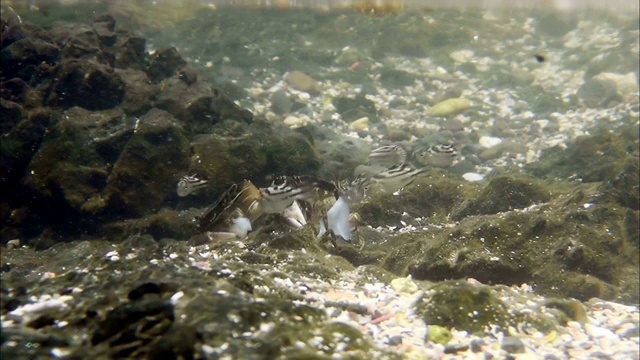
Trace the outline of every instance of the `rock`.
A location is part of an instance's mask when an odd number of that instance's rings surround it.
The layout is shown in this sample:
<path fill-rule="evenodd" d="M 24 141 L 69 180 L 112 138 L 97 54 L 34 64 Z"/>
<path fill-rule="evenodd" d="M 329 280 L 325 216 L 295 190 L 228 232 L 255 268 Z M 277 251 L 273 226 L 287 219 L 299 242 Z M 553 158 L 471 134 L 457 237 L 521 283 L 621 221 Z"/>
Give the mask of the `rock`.
<path fill-rule="evenodd" d="M 188 165 L 189 142 L 185 136 L 184 130 L 180 122 L 166 111 L 154 108 L 141 117 L 136 125 L 136 129 L 115 163 L 111 172 L 108 177 L 103 195 L 108 205 L 110 211 L 121 211 L 126 214 L 143 215 L 158 211 L 167 198 L 175 193 L 176 175 L 178 169 L 186 169 Z"/>
<path fill-rule="evenodd" d="M 462 98 L 451 98 L 438 103 L 433 106 L 428 110 L 427 114 L 431 116 L 440 117 L 444 117 L 456 114 L 468 109 L 471 107 L 471 103 L 469 100 Z"/>
<path fill-rule="evenodd" d="M 607 108 L 612 107 L 620 103 L 622 99 L 618 93 L 616 81 L 607 77 L 602 77 L 598 78 L 594 77 L 585 82 L 578 90 L 577 94 L 583 104 L 588 107 L 593 108 Z"/>
<path fill-rule="evenodd" d="M 390 283 L 390 285 L 396 292 L 410 294 L 414 293 L 418 290 L 418 286 L 412 281 L 410 276 L 404 277 L 393 279 Z"/>
<path fill-rule="evenodd" d="M 9 240 L 6 244 L 7 249 L 9 249 L 9 250 L 18 248 L 21 246 L 21 242 L 20 239 L 11 239 L 13 240 Z"/>
<path fill-rule="evenodd" d="M 596 182 L 613 177 L 620 172 L 629 157 L 628 149 L 637 148 L 638 135 L 636 130 L 625 127 L 614 133 L 605 130 L 596 132 L 591 136 L 583 136 L 579 137 L 565 149 L 558 147 L 551 148 L 543 151 L 539 161 L 524 166 L 528 172 L 538 177 L 551 177 L 579 179 L 583 182 Z"/>
<path fill-rule="evenodd" d="M 525 350 L 525 346 L 523 342 L 517 337 L 511 336 L 507 336 L 502 339 L 501 346 L 501 348 L 509 353 L 523 353 Z"/>
<path fill-rule="evenodd" d="M 638 81 L 636 75 L 632 72 L 625 74 L 620 74 L 604 72 L 593 77 L 592 79 L 598 81 L 609 82 L 609 81 L 614 83 L 616 92 L 621 98 L 628 98 L 631 96 L 637 95 L 639 91 Z"/>
<path fill-rule="evenodd" d="M 54 76 L 50 81 L 50 91 L 45 101 L 48 106 L 62 107 L 66 109 L 75 106 L 80 106 L 88 110 L 102 110 L 111 108 L 119 105 L 124 97 L 125 89 L 125 84 L 121 77 L 109 67 L 90 60 L 64 59 L 56 69 Z"/>
<path fill-rule="evenodd" d="M 176 211 L 165 207 L 155 213 L 134 219 L 118 220 L 105 224 L 102 228 L 103 231 L 118 237 L 125 237 L 138 232 L 142 232 L 150 235 L 157 239 L 169 238 L 185 240 L 197 234 L 197 230 L 192 221 L 201 215 L 201 210 L 194 208 L 182 211 Z"/>
<path fill-rule="evenodd" d="M 424 298 L 418 305 L 418 311 L 423 317 L 424 322 L 429 325 L 429 338 L 431 339 L 431 327 L 437 325 L 439 329 L 455 328 L 459 331 L 477 332 L 484 330 L 486 326 L 495 325 L 505 328 L 512 320 L 508 314 L 507 307 L 493 292 L 488 286 L 475 286 L 462 281 L 448 281 L 437 284 L 431 288 L 431 293 Z"/>
<path fill-rule="evenodd" d="M 216 115 L 213 109 L 214 96 L 210 88 L 207 84 L 200 82 L 190 86 L 181 80 L 177 74 L 168 79 L 164 80 L 161 86 L 162 90 L 158 96 L 156 102 L 156 107 L 164 110 L 179 119 L 192 128 L 194 133 L 201 133 L 210 130 L 211 126 L 219 119 Z"/>
<path fill-rule="evenodd" d="M 405 71 L 393 69 L 384 69 L 380 72 L 380 76 L 379 80 L 384 87 L 388 89 L 401 89 L 408 86 L 413 85 L 416 80 L 415 76 Z"/>
<path fill-rule="evenodd" d="M 286 125 L 292 128 L 296 128 L 304 126 L 310 119 L 307 118 L 309 117 L 304 116 L 300 116 L 288 115 L 283 121 Z"/>
<path fill-rule="evenodd" d="M 536 203 L 540 203 L 548 201 L 550 197 L 549 192 L 544 190 L 537 182 L 525 179 L 506 177 L 499 177 L 491 180 L 476 199 L 467 201 L 459 208 L 455 210 L 451 215 L 452 219 L 461 219 L 469 215 L 490 214 L 524 208 Z"/>
<path fill-rule="evenodd" d="M 450 53 L 449 57 L 455 61 L 457 63 L 466 63 L 472 60 L 475 54 L 472 50 L 462 49 L 464 50 L 458 50 L 451 53 Z"/>
<path fill-rule="evenodd" d="M 130 68 L 138 70 L 146 70 L 146 64 L 145 58 L 146 54 L 146 41 L 144 38 L 135 36 L 130 34 L 120 34 L 117 39 L 115 44 L 112 49 L 114 52 L 114 67 L 119 68 Z"/>
<path fill-rule="evenodd" d="M 0 193 L 3 199 L 6 199 L 17 195 L 8 190 L 16 188 L 25 174 L 25 172 L 33 156 L 38 150 L 44 135 L 50 125 L 58 120 L 60 114 L 47 109 L 41 109 L 32 111 L 8 131 L 7 133 L 3 134 L 2 145 L 0 148 L 0 180 Z"/>
<path fill-rule="evenodd" d="M 446 130 L 454 132 L 463 131 L 464 129 L 464 125 L 459 120 L 455 119 L 448 119 L 446 120 L 440 124 L 443 130 Z"/>
<path fill-rule="evenodd" d="M 475 338 L 473 339 L 472 339 L 469 345 L 470 350 L 475 353 L 482 351 L 483 346 L 487 345 L 486 344 L 485 341 L 481 338 Z"/>
<path fill-rule="evenodd" d="M 157 83 L 167 78 L 173 77 L 182 68 L 186 65 L 186 61 L 181 57 L 175 47 L 172 47 L 164 49 L 158 51 L 152 55 L 149 61 L 149 65 L 146 71 L 149 77 L 153 82 Z"/>
<path fill-rule="evenodd" d="M 497 137 L 487 136 L 482 136 L 479 140 L 479 145 L 484 148 L 490 148 L 502 143 L 502 139 Z"/>
<path fill-rule="evenodd" d="M 29 81 L 37 65 L 44 61 L 52 65 L 58 62 L 60 55 L 60 50 L 53 44 L 37 38 L 26 37 L 12 43 L 8 46 L 0 50 L 0 60 L 2 61 L 4 69 L 2 75 L 5 80 L 18 77 L 26 81 Z"/>
<path fill-rule="evenodd" d="M 428 340 L 434 343 L 439 344 L 446 345 L 452 338 L 451 332 L 445 327 L 437 325 L 428 325 L 427 336 Z"/>
<path fill-rule="evenodd" d="M 203 189 L 203 198 L 215 198 L 224 190 L 228 184 L 246 179 L 263 179 L 274 174 L 312 174 L 316 172 L 320 164 L 317 153 L 304 135 L 285 126 L 274 127 L 269 123 L 257 121 L 249 125 L 235 120 L 227 120 L 217 125 L 213 134 L 205 134 L 195 137 L 191 144 L 192 154 L 190 164 L 187 168 L 201 175 L 206 179 L 216 179 L 209 188 Z M 237 133 L 224 133 L 222 126 L 237 127 Z M 236 166 L 229 167 L 229 163 Z"/>
<path fill-rule="evenodd" d="M 366 99 L 363 95 L 359 95 L 354 98 L 342 97 L 337 97 L 332 99 L 332 103 L 344 121 L 349 122 L 365 117 L 369 118 L 370 121 L 374 123 L 378 121 L 377 110 L 375 104 L 372 100 Z"/>
<path fill-rule="evenodd" d="M 480 174 L 471 172 L 467 172 L 462 175 L 462 177 L 466 180 L 470 182 L 474 182 L 483 180 L 484 178 L 484 176 Z"/>
<path fill-rule="evenodd" d="M 269 99 L 271 103 L 271 110 L 275 113 L 281 115 L 287 114 L 291 111 L 292 103 L 287 94 L 286 90 L 281 89 L 271 94 Z"/>
<path fill-rule="evenodd" d="M 120 111 L 98 113 L 93 113 L 77 106 L 66 111 L 58 122 L 51 126 L 41 145 L 28 166 L 31 174 L 25 183 L 30 188 L 53 204 L 62 203 L 78 212 L 91 197 L 98 196 L 105 184 L 108 173 L 106 163 L 98 151 L 98 139 L 105 137 L 118 127 L 113 124 L 119 122 L 123 116 Z"/>
<path fill-rule="evenodd" d="M 21 105 L 15 102 L 7 100 L 6 101 L 3 96 L 0 100 L 0 118 L 2 118 L 2 122 L 0 124 L 0 134 L 4 135 L 9 133 L 10 130 L 24 118 L 26 117 L 26 113 Z M 4 82 L 2 85 L 4 89 Z"/>
<path fill-rule="evenodd" d="M 369 118 L 367 117 L 363 117 L 352 121 L 349 125 L 349 129 L 356 131 L 367 131 L 369 128 Z"/>
<path fill-rule="evenodd" d="M 160 88 L 156 85 L 151 83 L 144 71 L 133 69 L 116 69 L 115 71 L 125 83 L 125 93 L 122 101 L 121 106 L 125 113 L 131 116 L 138 116 L 142 115 L 148 111 L 153 107 L 153 101 L 160 92 Z"/>
<path fill-rule="evenodd" d="M 588 320 L 586 310 L 582 303 L 578 301 L 571 299 L 551 298 L 546 300 L 544 305 L 548 308 L 552 308 L 557 309 L 563 312 L 567 319 L 561 322 L 565 323 L 568 321 L 576 321 L 582 324 L 586 323 Z"/>
<path fill-rule="evenodd" d="M 311 94 L 315 94 L 320 93 L 322 89 L 319 83 L 308 75 L 300 71 L 295 70 L 285 74 L 284 79 L 291 87 L 297 90 L 307 92 Z"/>

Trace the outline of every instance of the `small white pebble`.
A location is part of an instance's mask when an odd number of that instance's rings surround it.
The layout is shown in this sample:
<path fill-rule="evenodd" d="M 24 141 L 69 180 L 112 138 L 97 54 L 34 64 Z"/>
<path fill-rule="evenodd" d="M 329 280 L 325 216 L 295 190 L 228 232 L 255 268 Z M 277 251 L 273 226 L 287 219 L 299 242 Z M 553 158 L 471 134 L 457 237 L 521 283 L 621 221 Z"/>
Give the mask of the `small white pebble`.
<path fill-rule="evenodd" d="M 461 175 L 466 180 L 470 182 L 474 182 L 478 181 L 483 180 L 484 176 L 480 174 L 471 172 Z"/>
<path fill-rule="evenodd" d="M 502 139 L 496 137 L 486 136 L 482 136 L 479 140 L 479 145 L 483 147 L 484 148 L 490 148 L 499 144 L 502 142 Z"/>

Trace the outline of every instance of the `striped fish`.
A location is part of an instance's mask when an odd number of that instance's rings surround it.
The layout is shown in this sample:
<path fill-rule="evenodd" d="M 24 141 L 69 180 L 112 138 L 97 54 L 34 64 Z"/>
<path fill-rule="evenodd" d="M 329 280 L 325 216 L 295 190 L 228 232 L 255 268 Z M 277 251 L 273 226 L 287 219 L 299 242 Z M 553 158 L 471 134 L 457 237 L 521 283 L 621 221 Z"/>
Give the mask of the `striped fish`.
<path fill-rule="evenodd" d="M 406 163 L 402 163 L 397 165 L 390 167 L 384 171 L 371 177 L 372 181 L 380 185 L 385 192 L 393 193 L 411 184 L 415 179 L 419 175 L 427 171 L 423 168 L 417 169 Z"/>
<path fill-rule="evenodd" d="M 357 204 L 363 201 L 366 196 L 371 184 L 371 176 L 359 174 L 350 184 L 349 187 L 341 192 L 341 193 L 348 205 L 352 205 Z"/>
<path fill-rule="evenodd" d="M 207 186 L 208 182 L 207 180 L 200 179 L 197 174 L 189 175 L 184 176 L 178 181 L 176 191 L 179 197 L 185 197 L 189 195 L 194 193 L 200 189 Z"/>
<path fill-rule="evenodd" d="M 416 153 L 416 159 L 421 165 L 445 168 L 452 166 L 453 162 L 457 155 L 457 152 L 454 145 L 435 145 L 423 150 Z"/>
<path fill-rule="evenodd" d="M 377 148 L 371 151 L 368 158 L 369 162 L 368 165 L 372 167 L 380 167 L 387 168 L 400 163 L 404 163 L 407 158 L 407 153 L 405 149 L 398 145 L 385 145 Z"/>
<path fill-rule="evenodd" d="M 311 198 L 316 194 L 317 190 L 320 190 L 336 194 L 337 190 L 335 184 L 312 176 L 280 176 L 273 180 L 269 187 L 259 189 L 262 197 L 259 205 L 262 213 L 272 213 L 281 214 L 286 209 L 292 205 L 295 200 L 307 200 Z"/>
<path fill-rule="evenodd" d="M 226 232 L 233 232 L 240 236 L 243 232 L 246 236 L 246 230 L 250 230 L 252 220 L 255 220 L 250 211 L 260 196 L 259 190 L 247 179 L 240 183 L 233 184 L 211 205 L 207 208 L 199 220 L 199 228 L 203 231 Z M 238 220 L 242 218 L 247 220 Z"/>

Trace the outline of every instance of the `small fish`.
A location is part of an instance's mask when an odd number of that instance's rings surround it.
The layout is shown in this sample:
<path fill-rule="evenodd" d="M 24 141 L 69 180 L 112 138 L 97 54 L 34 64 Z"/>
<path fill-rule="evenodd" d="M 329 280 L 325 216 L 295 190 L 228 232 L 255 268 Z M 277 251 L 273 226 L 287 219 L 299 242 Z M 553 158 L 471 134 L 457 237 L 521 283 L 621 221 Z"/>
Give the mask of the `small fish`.
<path fill-rule="evenodd" d="M 369 161 L 368 165 L 373 167 L 380 166 L 384 168 L 387 168 L 394 165 L 405 162 L 407 157 L 407 153 L 405 149 L 398 145 L 387 145 L 376 148 L 370 152 L 369 157 Z"/>
<path fill-rule="evenodd" d="M 268 188 L 259 188 L 262 198 L 259 204 L 260 210 L 264 213 L 272 213 L 281 214 L 296 200 L 306 200 L 312 198 L 318 190 L 334 193 L 336 192 L 336 185 L 330 182 L 311 176 L 278 176 Z"/>
<path fill-rule="evenodd" d="M 371 177 L 371 180 L 381 186 L 385 192 L 393 193 L 411 184 L 415 179 L 419 175 L 427 171 L 423 168 L 417 169 L 406 163 L 400 163 L 402 164 L 395 165 L 380 173 Z"/>
<path fill-rule="evenodd" d="M 366 165 L 362 164 L 364 165 L 359 165 L 355 168 L 353 173 L 354 177 L 370 177 L 374 175 L 378 174 L 386 170 L 389 166 L 373 165 Z"/>
<path fill-rule="evenodd" d="M 348 188 L 340 192 L 341 193 L 348 205 L 352 206 L 361 202 L 364 200 L 370 187 L 371 183 L 371 177 L 364 175 L 358 175 L 350 184 Z"/>
<path fill-rule="evenodd" d="M 239 230 L 238 236 L 242 235 L 242 229 L 247 229 L 246 221 L 242 220 L 235 221 L 240 218 L 246 218 L 249 222 L 249 231 L 251 221 L 256 219 L 251 211 L 256 201 L 258 201 L 260 194 L 258 189 L 247 179 L 240 183 L 233 184 L 211 205 L 207 208 L 199 220 L 199 227 L 201 231 L 230 232 Z"/>
<path fill-rule="evenodd" d="M 178 181 L 177 186 L 176 190 L 179 197 L 185 197 L 196 192 L 207 185 L 208 181 L 198 178 L 197 174 L 190 175 L 184 176 Z"/>
<path fill-rule="evenodd" d="M 418 151 L 416 156 L 416 160 L 421 164 L 426 166 L 430 166 L 444 168 L 450 167 L 458 154 L 454 146 L 455 145 L 436 145 L 427 148 L 426 150 Z"/>

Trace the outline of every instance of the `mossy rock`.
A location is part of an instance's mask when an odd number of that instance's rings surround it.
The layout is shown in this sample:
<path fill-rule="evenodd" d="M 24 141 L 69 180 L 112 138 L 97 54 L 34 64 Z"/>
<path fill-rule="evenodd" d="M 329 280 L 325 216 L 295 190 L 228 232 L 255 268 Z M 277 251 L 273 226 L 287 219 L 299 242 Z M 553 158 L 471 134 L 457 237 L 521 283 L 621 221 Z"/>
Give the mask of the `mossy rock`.
<path fill-rule="evenodd" d="M 579 137 L 565 149 L 558 146 L 543 151 L 539 161 L 525 166 L 526 171 L 538 177 L 555 177 L 563 179 L 577 179 L 583 182 L 596 182 L 605 180 L 610 176 L 621 171 L 627 161 L 629 154 L 638 149 L 638 134 L 637 129 L 627 129 L 623 126 L 620 130 L 612 132 L 605 130 L 600 130 L 592 136 L 583 136 Z"/>
<path fill-rule="evenodd" d="M 244 179 L 252 180 L 256 186 L 266 186 L 265 180 L 275 175 L 288 175 L 315 174 L 320 166 L 320 161 L 317 153 L 307 138 L 301 133 L 278 127 L 273 127 L 264 121 L 255 121 L 250 125 L 228 121 L 217 126 L 214 133 L 195 137 L 191 144 L 191 156 L 190 165 L 183 168 L 185 172 L 194 172 L 209 180 L 209 185 L 202 193 L 202 198 L 207 200 L 203 205 L 212 201 L 232 183 L 240 182 Z"/>
<path fill-rule="evenodd" d="M 522 209 L 534 204 L 546 202 L 551 198 L 550 191 L 546 190 L 539 182 L 531 179 L 504 176 L 493 178 L 485 188 L 480 193 L 476 199 L 466 201 L 450 215 L 455 220 L 459 220 L 470 215 L 475 215 L 492 214 L 509 211 L 516 209 Z"/>
<path fill-rule="evenodd" d="M 119 212 L 132 215 L 144 215 L 158 210 L 168 197 L 175 193 L 176 175 L 177 169 L 186 168 L 188 163 L 188 142 L 180 122 L 166 111 L 154 108 L 140 118 L 136 130 L 117 160 L 109 177 L 104 193 L 104 197 L 108 204 L 107 212 Z"/>
<path fill-rule="evenodd" d="M 548 308 L 558 309 L 563 313 L 564 317 L 560 321 L 564 326 L 569 321 L 576 321 L 583 324 L 588 322 L 587 314 L 584 305 L 580 302 L 576 300 L 572 299 L 554 298 L 550 298 L 545 301 L 544 306 Z"/>
<path fill-rule="evenodd" d="M 490 287 L 482 285 L 478 286 L 472 285 L 464 281 L 446 281 L 433 286 L 430 290 L 430 295 L 426 296 L 418 305 L 418 311 L 427 325 L 438 325 L 449 329 L 453 328 L 474 333 L 486 332 L 493 324 L 505 329 L 514 321 L 507 307 L 496 295 Z"/>

